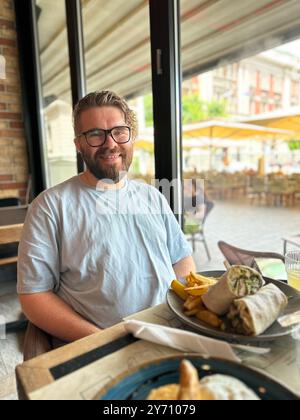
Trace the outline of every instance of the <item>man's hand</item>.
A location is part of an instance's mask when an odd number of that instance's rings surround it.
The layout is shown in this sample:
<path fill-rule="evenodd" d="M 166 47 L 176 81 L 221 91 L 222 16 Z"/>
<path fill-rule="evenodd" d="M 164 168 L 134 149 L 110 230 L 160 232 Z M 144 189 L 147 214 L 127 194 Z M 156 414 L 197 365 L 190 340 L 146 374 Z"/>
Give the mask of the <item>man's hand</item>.
<path fill-rule="evenodd" d="M 177 278 L 184 277 L 188 276 L 192 270 L 194 272 L 196 271 L 196 267 L 192 256 L 188 257 L 187 257 L 181 260 L 173 266 L 175 273 Z"/>
<path fill-rule="evenodd" d="M 31 322 L 38 327 L 53 336 L 66 342 L 71 342 L 83 338 L 99 331 L 100 329 L 84 319 L 60 298 L 52 292 L 44 292 L 46 293 L 41 293 L 21 295 L 19 297 L 22 307 L 24 313 Z"/>

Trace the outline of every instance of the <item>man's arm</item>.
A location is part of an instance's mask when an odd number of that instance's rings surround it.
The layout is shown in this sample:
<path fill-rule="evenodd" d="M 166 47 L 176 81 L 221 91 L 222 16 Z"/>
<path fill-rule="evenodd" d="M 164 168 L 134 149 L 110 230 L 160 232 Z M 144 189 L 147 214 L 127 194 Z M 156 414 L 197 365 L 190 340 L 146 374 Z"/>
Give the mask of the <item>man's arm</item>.
<path fill-rule="evenodd" d="M 99 328 L 85 320 L 60 298 L 52 292 L 43 292 L 45 293 L 27 294 L 18 295 L 22 306 L 22 308 L 24 313 L 31 322 L 38 327 L 53 336 L 65 342 L 72 342 L 90 335 L 99 331 Z"/>
<path fill-rule="evenodd" d="M 191 256 L 183 259 L 176 263 L 173 267 L 177 278 L 184 277 L 188 276 L 192 270 L 194 272 L 196 271 L 196 267 L 192 256 Z"/>

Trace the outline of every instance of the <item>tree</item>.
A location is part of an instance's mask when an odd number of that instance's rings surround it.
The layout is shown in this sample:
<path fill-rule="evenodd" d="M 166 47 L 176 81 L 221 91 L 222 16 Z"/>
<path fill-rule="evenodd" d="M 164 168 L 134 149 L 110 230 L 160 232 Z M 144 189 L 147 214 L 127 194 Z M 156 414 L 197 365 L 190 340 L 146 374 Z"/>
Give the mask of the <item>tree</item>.
<path fill-rule="evenodd" d="M 183 124 L 189 124 L 218 117 L 227 117 L 227 103 L 224 99 L 220 101 L 214 99 L 210 102 L 205 101 L 199 98 L 199 94 L 194 94 L 190 95 L 185 95 L 183 98 L 183 107 L 182 114 Z"/>
<path fill-rule="evenodd" d="M 146 127 L 152 127 L 153 125 L 153 99 L 152 94 L 150 94 L 145 96 L 144 97 L 144 107 L 145 111 Z"/>
<path fill-rule="evenodd" d="M 220 101 L 216 100 L 209 102 L 200 99 L 198 94 L 192 94 L 183 96 L 182 103 L 182 118 L 183 124 L 189 124 L 194 123 L 213 118 L 220 117 L 227 117 L 227 103 L 224 99 Z M 146 95 L 144 98 L 145 113 L 146 119 L 146 126 L 149 127 L 153 126 L 153 102 L 152 95 Z"/>
<path fill-rule="evenodd" d="M 292 151 L 295 151 L 300 150 L 300 140 L 293 140 L 291 141 L 290 141 L 288 145 L 289 145 L 289 149 Z"/>

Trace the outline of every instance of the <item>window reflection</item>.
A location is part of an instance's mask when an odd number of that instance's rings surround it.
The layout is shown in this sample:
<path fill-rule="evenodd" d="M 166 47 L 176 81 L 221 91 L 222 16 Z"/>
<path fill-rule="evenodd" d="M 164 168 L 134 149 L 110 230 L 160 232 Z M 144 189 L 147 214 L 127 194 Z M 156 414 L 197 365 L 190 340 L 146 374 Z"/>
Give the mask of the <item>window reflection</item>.
<path fill-rule="evenodd" d="M 249 1 L 245 8 L 235 7 L 235 1 L 206 3 L 197 0 L 191 1 L 181 0 L 181 18 L 183 81 L 182 87 L 183 101 L 183 139 L 184 177 L 188 179 L 205 179 L 204 192 L 194 191 L 195 198 L 201 194 L 204 198 L 204 214 L 186 215 L 185 230 L 194 247 L 198 268 L 202 270 L 206 268 L 223 269 L 223 258 L 216 242 L 223 240 L 237 247 L 251 250 L 283 252 L 282 237 L 295 229 L 300 231 L 300 226 L 298 217 L 300 192 L 300 149 L 299 144 L 300 128 L 295 123 L 300 116 L 299 104 L 300 98 L 300 40 L 287 43 L 278 29 L 284 26 L 290 29 L 295 25 L 293 14 L 300 12 L 300 4 L 288 2 L 290 7 L 285 4 L 274 3 L 268 6 Z M 186 188 L 185 197 L 190 193 Z M 250 123 L 250 132 L 246 129 Z"/>
<path fill-rule="evenodd" d="M 44 138 L 44 155 L 48 187 L 55 185 L 69 178 L 77 173 L 76 154 L 73 139 L 74 137 L 72 123 L 72 107 L 69 66 L 69 60 L 67 34 L 66 26 L 65 5 L 63 1 L 57 0 L 36 0 L 38 36 L 41 68 L 43 102 Z"/>
<path fill-rule="evenodd" d="M 151 77 L 150 26 L 149 19 L 149 3 L 142 0 L 132 0 L 126 3 L 122 0 L 104 1 L 92 1 L 82 0 L 87 87 L 87 91 L 104 90 L 111 90 L 126 98 L 130 106 L 136 113 L 138 118 L 139 134 L 136 140 L 134 158 L 130 173 L 131 178 L 138 178 L 150 183 L 154 176 L 154 152 Z"/>

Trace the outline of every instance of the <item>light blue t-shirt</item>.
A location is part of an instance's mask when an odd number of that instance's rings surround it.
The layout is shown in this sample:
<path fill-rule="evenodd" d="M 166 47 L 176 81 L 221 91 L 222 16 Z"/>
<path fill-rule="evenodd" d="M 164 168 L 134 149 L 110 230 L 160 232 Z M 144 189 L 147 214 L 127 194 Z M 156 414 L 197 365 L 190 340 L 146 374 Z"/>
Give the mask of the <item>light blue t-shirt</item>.
<path fill-rule="evenodd" d="M 18 294 L 26 294 L 53 291 L 73 308 L 77 312 L 100 327 L 105 328 L 119 322 L 128 315 L 164 302 L 167 289 L 175 274 L 172 266 L 184 258 L 192 255 L 192 251 L 164 196 L 151 186 L 133 181 L 127 181 L 125 186 L 117 191 L 108 190 L 100 191 L 84 184 L 78 175 L 69 180 L 40 194 L 31 205 L 27 215 L 19 248 L 18 269 Z"/>

